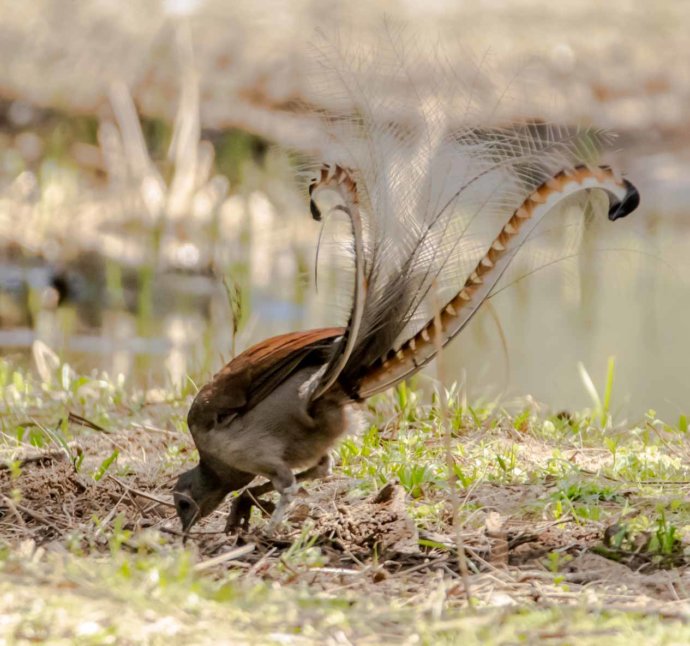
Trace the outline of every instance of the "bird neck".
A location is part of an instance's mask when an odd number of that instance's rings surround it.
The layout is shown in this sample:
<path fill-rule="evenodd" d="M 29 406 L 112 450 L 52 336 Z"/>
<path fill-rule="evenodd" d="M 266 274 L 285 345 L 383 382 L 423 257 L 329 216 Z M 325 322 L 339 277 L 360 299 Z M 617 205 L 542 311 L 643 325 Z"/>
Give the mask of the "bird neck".
<path fill-rule="evenodd" d="M 227 465 L 217 458 L 204 452 L 200 454 L 200 459 L 198 467 L 199 471 L 199 476 L 205 488 L 210 489 L 222 490 L 227 493 L 241 488 L 247 485 L 254 479 L 254 475 L 239 470 Z"/>

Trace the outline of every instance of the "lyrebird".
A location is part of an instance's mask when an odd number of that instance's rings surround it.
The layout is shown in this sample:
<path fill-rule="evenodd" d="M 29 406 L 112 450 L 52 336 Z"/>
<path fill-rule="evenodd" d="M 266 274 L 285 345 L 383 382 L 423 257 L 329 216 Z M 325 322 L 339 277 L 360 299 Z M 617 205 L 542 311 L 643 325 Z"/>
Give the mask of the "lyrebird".
<path fill-rule="evenodd" d="M 175 505 L 185 533 L 201 518 L 216 509 L 228 493 L 245 487 L 258 475 L 269 481 L 246 491 L 234 501 L 226 529 L 246 523 L 253 499 L 274 488 L 281 495 L 268 527 L 278 524 L 296 493 L 298 480 L 326 474 L 330 468 L 329 450 L 348 429 L 351 406 L 415 374 L 465 327 L 476 311 L 491 294 L 515 256 L 548 213 L 594 190 L 608 195 L 608 216 L 613 222 L 635 210 L 640 200 L 635 187 L 608 168 L 591 163 L 594 153 L 606 143 L 607 136 L 599 131 L 563 129 L 541 123 L 499 128 L 449 127 L 448 114 L 451 107 L 440 93 L 415 94 L 407 107 L 417 121 L 404 127 L 379 115 L 387 100 L 384 90 L 378 95 L 365 93 L 355 111 L 323 119 L 326 139 L 333 143 L 335 163 L 323 166 L 309 188 L 312 217 L 321 219 L 320 199 L 328 191 L 336 198 L 329 211 L 349 219 L 354 289 L 347 325 L 290 333 L 262 341 L 233 359 L 200 389 L 189 411 L 188 424 L 199 453 L 199 464 L 180 476 L 174 488 Z M 480 247 L 478 230 L 487 240 Z M 293 469 L 307 469 L 295 476 Z"/>

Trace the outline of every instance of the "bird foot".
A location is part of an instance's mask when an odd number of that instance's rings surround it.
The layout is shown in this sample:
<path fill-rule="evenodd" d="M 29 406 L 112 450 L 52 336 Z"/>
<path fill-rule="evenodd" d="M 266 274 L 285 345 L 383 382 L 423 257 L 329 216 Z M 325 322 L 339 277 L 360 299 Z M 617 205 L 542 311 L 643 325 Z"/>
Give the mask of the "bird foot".
<path fill-rule="evenodd" d="M 244 491 L 233 500 L 230 512 L 227 519 L 224 531 L 230 533 L 237 530 L 248 531 L 252 508 L 256 505 L 263 513 L 268 514 L 274 512 L 276 507 L 272 502 L 260 499 L 253 496 L 248 491 Z"/>
<path fill-rule="evenodd" d="M 267 527 L 266 531 L 268 535 L 271 535 L 282 521 L 285 515 L 295 498 L 299 490 L 299 484 L 296 482 L 283 490 L 278 503 L 272 515 Z"/>

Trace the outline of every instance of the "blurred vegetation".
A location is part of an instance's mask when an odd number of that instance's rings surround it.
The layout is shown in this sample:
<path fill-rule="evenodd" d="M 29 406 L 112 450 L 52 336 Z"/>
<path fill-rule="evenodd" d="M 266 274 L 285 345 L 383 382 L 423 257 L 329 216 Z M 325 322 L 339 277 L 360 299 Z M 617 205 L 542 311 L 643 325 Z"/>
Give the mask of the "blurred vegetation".
<path fill-rule="evenodd" d="M 17 6 L 0 2 L 2 42 L 10 49 L 0 79 L 0 348 L 25 354 L 33 339 L 43 340 L 71 360 L 125 374 L 141 382 L 179 381 L 189 367 L 217 368 L 220 358 L 270 334 L 341 322 L 343 306 L 337 265 L 323 268 L 324 289 L 317 295 L 309 281 L 317 230 L 309 221 L 304 196 L 294 182 L 295 166 L 283 147 L 319 155 L 313 120 L 336 101 L 324 80 L 325 66 L 313 63 L 320 33 L 364 56 L 384 33 L 396 43 L 411 41 L 405 54 L 415 59 L 410 81 L 425 80 L 434 68 L 430 43 L 443 42 L 460 80 L 459 94 L 471 88 L 473 105 L 490 105 L 497 121 L 526 116 L 612 127 L 624 136 L 609 161 L 626 171 L 643 192 L 642 210 L 614 231 L 587 230 L 582 255 L 520 283 L 493 301 L 509 347 L 505 354 L 491 314 L 481 313 L 450 351 L 456 379 L 464 366 L 473 377 L 473 392 L 526 391 L 556 407 L 585 404 L 576 366 L 579 361 L 598 370 L 612 353 L 622 361 L 619 382 L 633 416 L 645 412 L 640 396 L 654 383 L 654 406 L 673 414 L 683 410 L 687 386 L 682 321 L 676 306 L 687 302 L 686 246 L 687 160 L 683 155 L 688 79 L 681 66 L 690 18 L 685 3 L 661 2 L 652 12 L 638 3 L 619 0 L 604 11 L 596 2 L 565 3 L 555 17 L 540 0 L 512 4 L 399 2 L 327 10 L 309 0 L 292 5 L 229 6 L 217 0 L 67 4 L 59 0 L 42 0 Z M 235 339 L 229 339 L 233 322 L 222 278 L 238 283 L 245 310 Z M 362 86 L 382 82 L 362 71 Z M 403 103 L 407 86 L 390 84 Z M 654 294 L 649 308 L 638 294 Z M 553 343 L 544 330 L 561 330 Z"/>

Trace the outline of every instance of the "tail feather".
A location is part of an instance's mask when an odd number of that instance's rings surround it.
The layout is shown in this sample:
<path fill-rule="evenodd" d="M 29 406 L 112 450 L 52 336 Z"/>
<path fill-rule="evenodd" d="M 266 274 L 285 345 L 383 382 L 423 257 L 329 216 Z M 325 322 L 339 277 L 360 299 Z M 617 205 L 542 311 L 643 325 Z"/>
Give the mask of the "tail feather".
<path fill-rule="evenodd" d="M 309 186 L 310 210 L 313 218 L 319 222 L 323 218 L 316 200 L 317 194 L 321 191 L 329 189 L 334 190 L 343 201 L 332 208 L 345 213 L 350 221 L 354 247 L 354 261 L 355 279 L 353 301 L 349 320 L 340 341 L 335 345 L 331 359 L 317 375 L 310 396 L 311 400 L 318 398 L 334 384 L 347 364 L 357 340 L 367 294 L 364 272 L 365 255 L 363 245 L 363 231 L 356 184 L 348 171 L 337 165 L 333 169 L 328 165 L 323 165 L 318 177 Z"/>
<path fill-rule="evenodd" d="M 470 105 L 464 119 L 473 125 L 459 127 L 456 73 L 440 64 L 433 74 L 411 76 L 394 45 L 393 58 L 373 52 L 368 59 L 354 59 L 349 73 L 347 57 L 337 57 L 325 66 L 335 68 L 333 108 L 323 120 L 323 150 L 339 169 L 347 168 L 349 192 L 340 185 L 343 211 L 350 217 L 354 238 L 355 293 L 347 331 L 314 390 L 316 398 L 337 383 L 348 392 L 364 398 L 397 382 L 426 364 L 434 354 L 433 321 L 438 303 L 446 303 L 441 319 L 444 345 L 468 323 L 551 205 L 551 199 L 587 188 L 604 188 L 620 199 L 625 187 L 606 170 L 595 167 L 599 152 L 612 140 L 608 133 L 594 129 L 575 129 L 534 121 L 505 127 L 491 122 L 493 110 L 477 111 Z M 329 186 L 329 174 L 323 174 L 316 186 Z M 374 74 L 361 75 L 370 64 Z M 362 79 L 376 79 L 371 85 Z M 385 69 L 392 59 L 393 69 Z"/>
<path fill-rule="evenodd" d="M 627 215 L 639 205 L 639 194 L 629 181 L 616 179 L 610 169 L 601 166 L 592 170 L 585 167 L 579 167 L 570 172 L 561 172 L 545 182 L 525 200 L 513 214 L 477 265 L 459 292 L 445 304 L 440 315 L 440 326 L 433 317 L 416 334 L 378 360 L 358 383 L 357 393 L 360 398 L 367 398 L 390 387 L 412 375 L 433 359 L 439 348 L 450 342 L 468 323 L 481 305 L 489 296 L 519 249 L 539 223 L 560 201 L 579 191 L 598 189 L 605 190 L 609 196 L 609 217 L 612 221 Z"/>

